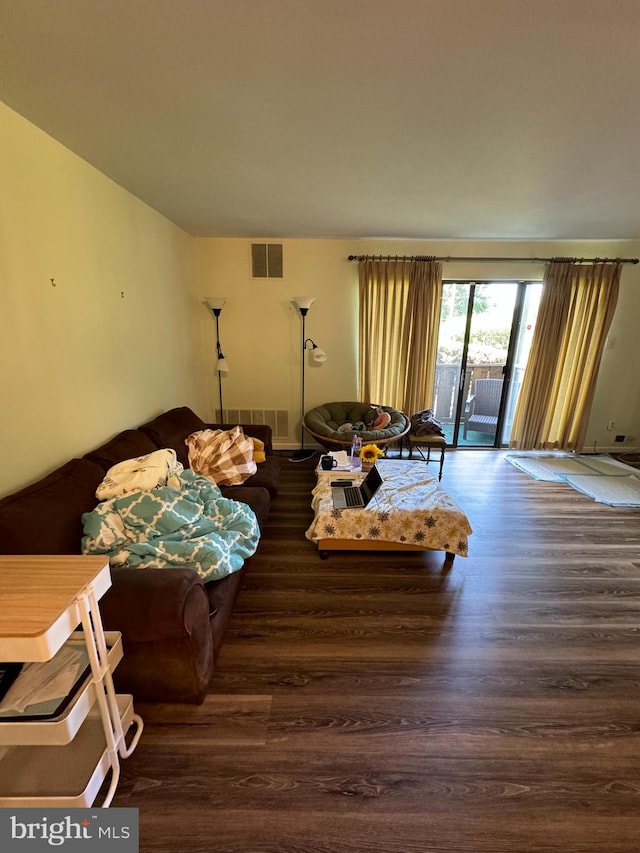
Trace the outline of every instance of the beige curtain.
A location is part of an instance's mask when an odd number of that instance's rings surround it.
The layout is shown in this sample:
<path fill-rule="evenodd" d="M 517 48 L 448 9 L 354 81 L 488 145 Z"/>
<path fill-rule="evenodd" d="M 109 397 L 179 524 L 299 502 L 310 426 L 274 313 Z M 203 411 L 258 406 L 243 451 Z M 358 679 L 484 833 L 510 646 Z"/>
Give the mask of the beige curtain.
<path fill-rule="evenodd" d="M 360 397 L 362 401 L 391 406 L 411 415 L 432 405 L 441 299 L 442 295 L 442 264 L 432 259 L 416 261 L 400 260 L 376 261 L 361 261 L 359 265 L 360 329 L 359 378 Z"/>
<path fill-rule="evenodd" d="M 592 405 L 596 381 L 606 337 L 617 303 L 621 267 L 619 263 L 596 263 L 592 265 L 582 265 L 567 259 L 555 259 L 545 267 L 542 295 L 530 353 L 516 409 L 511 436 L 511 446 L 520 449 L 543 449 L 582 450 Z"/>

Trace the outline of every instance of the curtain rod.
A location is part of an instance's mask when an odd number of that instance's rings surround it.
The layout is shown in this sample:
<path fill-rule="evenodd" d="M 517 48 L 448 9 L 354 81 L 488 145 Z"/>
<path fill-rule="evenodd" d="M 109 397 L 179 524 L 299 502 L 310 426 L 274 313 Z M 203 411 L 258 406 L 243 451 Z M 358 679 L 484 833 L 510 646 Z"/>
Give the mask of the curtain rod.
<path fill-rule="evenodd" d="M 414 256 L 392 255 L 348 255 L 348 261 L 369 261 L 389 261 L 393 260 L 398 261 L 460 261 L 465 262 L 469 261 L 476 262 L 480 261 L 491 262 L 517 262 L 548 263 L 554 261 L 560 261 L 580 263 L 602 263 L 607 262 L 625 264 L 638 264 L 640 259 L 636 258 L 545 258 L 529 257 L 525 258 L 511 257 L 459 257 L 451 256 L 439 257 L 420 255 Z"/>

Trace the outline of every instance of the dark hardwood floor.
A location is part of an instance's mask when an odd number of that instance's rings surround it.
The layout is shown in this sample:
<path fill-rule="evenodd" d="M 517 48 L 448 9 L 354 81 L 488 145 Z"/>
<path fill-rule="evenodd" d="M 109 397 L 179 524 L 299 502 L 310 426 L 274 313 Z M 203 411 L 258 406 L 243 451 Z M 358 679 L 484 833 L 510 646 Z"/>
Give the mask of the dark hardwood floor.
<path fill-rule="evenodd" d="M 323 562 L 303 534 L 311 519 L 309 503 L 313 463 L 283 463 L 282 489 L 238 603 L 207 701 L 202 706 L 138 705 L 146 726 L 135 755 L 123 762 L 121 782 L 113 806 L 140 808 L 141 853 L 182 850 L 223 853 L 539 853 L 631 853 L 640 849 L 640 510 L 607 508 L 563 485 L 533 481 L 494 451 L 460 451 L 448 453 L 442 483 L 468 514 L 473 528 L 468 559 L 457 557 L 450 571 L 442 571 L 443 554 L 335 553 Z"/>

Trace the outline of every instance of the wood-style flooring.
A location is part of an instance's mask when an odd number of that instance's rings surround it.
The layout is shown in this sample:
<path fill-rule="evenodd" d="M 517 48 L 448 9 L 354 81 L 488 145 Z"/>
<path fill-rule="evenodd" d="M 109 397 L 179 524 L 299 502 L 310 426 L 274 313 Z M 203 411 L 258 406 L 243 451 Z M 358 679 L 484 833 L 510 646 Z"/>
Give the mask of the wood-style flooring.
<path fill-rule="evenodd" d="M 124 762 L 114 806 L 140 808 L 140 853 L 267 853 L 634 853 L 640 850 L 640 509 L 614 509 L 594 502 L 565 485 L 535 481 L 509 464 L 501 451 L 464 451 L 447 454 L 442 484 L 468 514 L 473 528 L 468 559 L 457 557 L 450 571 L 442 572 L 443 553 L 334 553 L 324 562 L 303 534 L 311 519 L 309 493 L 314 481 L 313 464 L 283 461 L 282 487 L 236 608 L 207 700 L 202 706 L 138 705 L 146 726 L 136 753 Z"/>

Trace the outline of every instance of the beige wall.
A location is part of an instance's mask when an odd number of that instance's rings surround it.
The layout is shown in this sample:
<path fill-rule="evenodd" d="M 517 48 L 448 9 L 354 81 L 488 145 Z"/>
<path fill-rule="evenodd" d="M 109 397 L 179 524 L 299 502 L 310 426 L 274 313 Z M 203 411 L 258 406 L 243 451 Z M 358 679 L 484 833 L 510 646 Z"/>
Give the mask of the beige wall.
<path fill-rule="evenodd" d="M 204 288 L 202 295 L 222 295 L 228 299 L 220 317 L 221 345 L 230 365 L 230 372 L 223 380 L 224 408 L 284 409 L 289 412 L 292 442 L 298 434 L 301 403 L 301 367 L 302 327 L 300 314 L 291 302 L 294 296 L 315 296 L 316 300 L 306 317 L 306 335 L 329 353 L 329 360 L 322 366 L 306 364 L 306 408 L 328 400 L 357 398 L 357 269 L 345 260 L 344 249 L 339 241 L 313 240 L 285 241 L 285 277 L 281 279 L 251 279 L 250 241 L 245 239 L 200 239 L 196 241 L 197 266 Z M 203 318 L 211 336 L 211 346 L 207 356 L 213 371 L 215 326 L 210 318 Z M 217 404 L 217 386 L 213 393 Z"/>
<path fill-rule="evenodd" d="M 197 384 L 201 354 L 197 339 L 200 306 L 192 297 L 192 238 L 4 105 L 0 105 L 0 318 L 0 401 L 1 495 L 35 479 L 76 455 L 81 455 L 121 429 L 140 422 L 173 405 L 189 404 L 197 409 L 204 404 L 204 386 Z"/>
<path fill-rule="evenodd" d="M 301 320 L 290 299 L 296 295 L 316 296 L 307 318 L 307 334 L 328 352 L 329 361 L 306 370 L 306 409 L 328 400 L 353 399 L 357 397 L 357 263 L 347 261 L 349 254 L 434 254 L 440 256 L 523 257 L 579 256 L 637 257 L 640 253 L 640 241 L 590 242 L 316 240 L 282 240 L 284 248 L 284 279 L 251 279 L 249 239 L 216 238 L 196 240 L 198 276 L 204 287 L 202 294 L 223 295 L 229 299 L 220 318 L 222 346 L 232 370 L 223 380 L 225 408 L 286 408 L 290 414 L 291 442 L 299 441 Z M 586 444 L 587 449 L 612 447 L 613 434 L 605 429 L 609 419 L 616 422 L 615 432 L 628 434 L 627 442 L 616 449 L 626 449 L 640 442 L 640 400 L 638 376 L 640 372 L 640 341 L 636 319 L 640 314 L 640 264 L 623 268 L 620 301 L 609 338 L 613 345 L 605 351 Z M 444 278 L 483 278 L 495 280 L 542 279 L 543 264 L 498 262 L 450 262 L 444 263 Z M 206 354 L 213 372 L 213 350 Z"/>
<path fill-rule="evenodd" d="M 0 495 L 11 492 L 75 456 L 83 454 L 122 429 L 135 425 L 174 405 L 191 405 L 203 418 L 212 419 L 218 402 L 215 356 L 215 322 L 202 301 L 207 294 L 228 297 L 220 319 L 222 345 L 232 370 L 223 380 L 225 408 L 285 410 L 289 414 L 290 434 L 278 444 L 293 448 L 299 441 L 301 320 L 291 301 L 297 294 L 317 297 L 307 317 L 307 334 L 328 352 L 328 362 L 307 368 L 306 409 L 324 401 L 357 398 L 357 265 L 346 260 L 349 254 L 372 253 L 502 256 L 639 256 L 640 242 L 608 243 L 443 242 L 362 240 L 283 240 L 285 277 L 281 280 L 253 280 L 250 275 L 250 239 L 193 239 L 10 109 L 0 104 L 0 318 L 0 449 L 2 453 Z M 640 307 L 640 267 L 624 267 L 620 301 L 604 358 L 586 446 L 612 447 L 607 420 L 630 437 L 624 448 L 640 443 L 640 337 L 636 331 Z M 528 263 L 447 263 L 444 277 L 508 279 L 541 277 L 542 266 Z"/>

